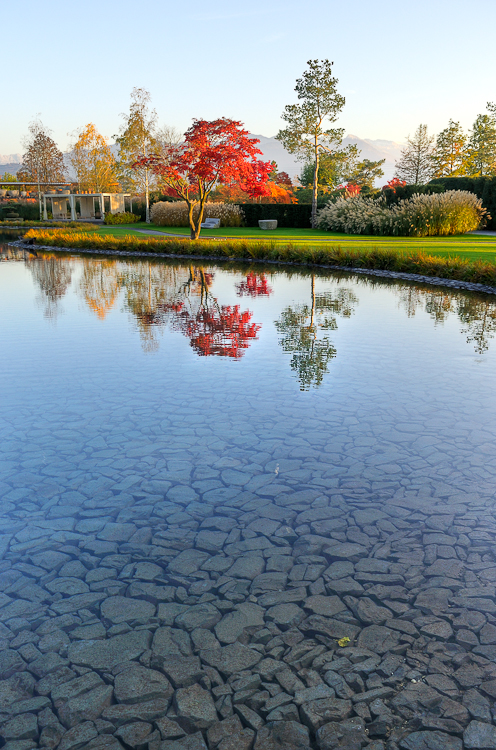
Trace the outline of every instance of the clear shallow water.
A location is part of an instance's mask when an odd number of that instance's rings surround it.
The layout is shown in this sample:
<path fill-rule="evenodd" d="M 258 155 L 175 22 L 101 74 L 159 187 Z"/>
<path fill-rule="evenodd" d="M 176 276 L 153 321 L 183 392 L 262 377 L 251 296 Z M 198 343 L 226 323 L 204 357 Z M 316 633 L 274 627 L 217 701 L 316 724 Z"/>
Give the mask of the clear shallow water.
<path fill-rule="evenodd" d="M 187 645 L 169 647 L 168 657 L 201 658 L 201 673 L 191 681 L 211 696 L 213 665 L 228 686 L 242 669 L 258 670 L 248 659 L 222 665 L 206 651 L 240 643 L 301 677 L 308 689 L 324 682 L 323 662 L 312 666 L 317 677 L 301 672 L 312 664 L 287 656 L 301 637 L 312 648 L 324 648 L 327 660 L 352 658 L 351 650 L 335 644 L 342 637 L 383 657 L 386 630 L 401 673 L 383 695 L 394 715 L 397 735 L 377 735 L 388 742 L 418 728 L 461 735 L 473 715 L 449 706 L 416 724 L 401 703 L 405 674 L 434 670 L 415 655 L 429 648 L 431 657 L 454 659 L 473 650 L 482 663 L 496 657 L 493 635 L 459 638 L 459 629 L 477 632 L 494 622 L 494 493 L 496 466 L 494 378 L 496 303 L 489 297 L 360 277 L 154 261 L 19 253 L 4 245 L 0 265 L 1 362 L 0 419 L 0 592 L 0 640 L 22 659 L 4 670 L 4 677 L 32 674 L 23 685 L 9 688 L 18 701 L 45 693 L 47 673 L 63 685 L 89 667 L 115 692 L 95 697 L 87 742 L 102 734 L 122 739 L 114 706 L 125 702 L 115 684 L 117 671 L 153 667 L 173 683 L 166 707 L 126 717 L 125 725 L 144 720 L 164 743 L 173 740 L 158 720 L 166 714 L 189 734 L 199 730 L 212 748 L 206 729 L 216 721 L 239 715 L 246 734 L 259 732 L 256 748 L 268 747 L 271 720 L 293 721 L 310 729 L 309 742 L 325 744 L 315 733 L 320 725 L 269 668 L 259 670 L 267 696 L 245 699 L 262 724 L 237 711 L 228 691 L 214 691 L 208 720 L 191 719 L 178 691 L 193 689 L 165 661 L 155 633 L 186 633 Z M 99 624 L 98 638 L 134 637 L 146 626 L 150 641 L 118 658 L 111 649 L 101 658 L 77 628 Z M 352 695 L 383 685 L 384 675 L 372 669 L 347 682 Z M 42 745 L 45 707 L 29 704 L 21 715 L 39 715 L 30 737 Z M 55 701 L 53 708 L 63 734 L 74 722 Z M 332 717 L 374 719 L 349 705 Z M 286 690 L 292 697 L 275 709 L 266 701 Z M 0 694 L 6 722 L 13 694 Z M 24 741 L 14 724 L 5 736 Z M 51 627 L 58 636 L 38 646 Z M 455 683 L 459 705 L 466 683 Z M 352 661 L 336 670 L 349 676 Z M 310 617 L 328 618 L 318 627 Z"/>

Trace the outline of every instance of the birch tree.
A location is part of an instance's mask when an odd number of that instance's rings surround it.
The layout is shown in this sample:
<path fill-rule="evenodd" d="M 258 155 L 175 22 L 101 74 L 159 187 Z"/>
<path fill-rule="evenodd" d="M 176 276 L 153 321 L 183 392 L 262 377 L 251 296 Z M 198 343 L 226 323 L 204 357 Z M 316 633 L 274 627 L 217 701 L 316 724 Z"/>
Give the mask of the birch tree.
<path fill-rule="evenodd" d="M 145 196 L 146 214 L 146 223 L 150 223 L 149 199 L 151 170 L 145 161 L 138 167 L 133 167 L 140 159 L 145 159 L 153 153 L 157 153 L 160 149 L 159 133 L 157 131 L 157 114 L 155 110 L 150 110 L 151 95 L 146 89 L 135 87 L 131 93 L 131 102 L 129 114 L 122 114 L 124 121 L 119 135 L 115 136 L 119 149 L 119 169 L 122 175 L 122 179 L 127 183 L 127 187 Z"/>

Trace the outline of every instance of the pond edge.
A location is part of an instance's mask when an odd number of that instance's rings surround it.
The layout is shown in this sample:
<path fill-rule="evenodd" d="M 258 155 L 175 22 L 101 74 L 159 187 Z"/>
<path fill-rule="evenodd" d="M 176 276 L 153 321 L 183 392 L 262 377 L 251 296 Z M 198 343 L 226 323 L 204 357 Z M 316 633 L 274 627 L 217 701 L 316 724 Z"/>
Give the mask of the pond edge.
<path fill-rule="evenodd" d="M 444 286 L 450 288 L 487 294 L 496 295 L 496 287 L 477 283 L 425 275 L 375 269 L 367 269 L 345 266 L 329 265 L 262 259 L 222 256 L 147 252 L 131 251 L 105 250 L 49 246 L 28 244 L 19 240 L 7 243 L 8 246 L 20 248 L 35 254 L 37 250 L 75 254 L 83 254 L 124 257 L 136 257 L 196 260 L 206 261 L 247 263 L 307 268 L 315 268 L 336 271 L 343 271 L 356 274 L 426 283 L 435 286 Z"/>

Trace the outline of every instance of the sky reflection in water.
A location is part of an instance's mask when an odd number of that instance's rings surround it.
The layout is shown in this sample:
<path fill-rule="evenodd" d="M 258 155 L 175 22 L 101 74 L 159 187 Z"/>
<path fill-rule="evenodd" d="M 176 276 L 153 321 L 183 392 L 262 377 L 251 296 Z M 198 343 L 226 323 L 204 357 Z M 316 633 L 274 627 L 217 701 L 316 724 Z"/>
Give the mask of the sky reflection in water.
<path fill-rule="evenodd" d="M 273 477 L 279 492 L 304 487 L 353 486 L 386 496 L 415 490 L 437 495 L 473 492 L 492 497 L 495 467 L 494 337 L 496 330 L 496 306 L 491 297 L 348 275 L 327 275 L 266 269 L 154 261 L 17 253 L 5 246 L 0 269 L 4 361 L 2 367 L 4 434 L 20 457 L 27 440 L 42 441 L 47 451 L 87 457 L 71 487 L 110 478 L 118 486 L 123 474 L 135 473 L 144 492 L 160 468 L 152 455 L 139 461 L 126 457 L 126 445 L 152 446 L 154 440 L 166 440 L 177 459 L 195 462 L 211 454 L 231 457 L 244 465 L 257 466 L 264 441 L 280 444 L 281 458 L 307 454 L 310 467 Z M 190 451 L 191 432 L 202 433 L 203 448 Z M 118 455 L 104 455 L 111 441 L 122 444 Z M 310 460 L 317 449 L 326 453 L 326 465 Z M 96 435 L 101 442 L 102 456 L 92 445 Z"/>

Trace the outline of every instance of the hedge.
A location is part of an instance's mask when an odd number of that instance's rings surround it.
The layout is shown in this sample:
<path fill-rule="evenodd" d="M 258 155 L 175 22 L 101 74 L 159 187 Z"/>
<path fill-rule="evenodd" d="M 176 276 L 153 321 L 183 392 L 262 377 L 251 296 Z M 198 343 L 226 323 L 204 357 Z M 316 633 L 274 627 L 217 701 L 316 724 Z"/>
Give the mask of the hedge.
<path fill-rule="evenodd" d="M 245 220 L 244 222 L 246 227 L 258 227 L 258 221 L 262 219 L 277 219 L 278 223 L 278 227 L 289 228 L 302 228 L 309 229 L 311 226 L 311 212 L 312 208 L 311 204 L 258 204 L 246 203 L 244 204 L 238 204 L 241 208 L 244 214 Z"/>
<path fill-rule="evenodd" d="M 487 223 L 487 229 L 496 230 L 496 177 L 485 176 L 483 177 L 445 177 L 432 180 L 428 185 L 442 185 L 445 190 L 465 190 L 476 194 L 478 198 L 481 198 L 483 206 L 487 209 L 491 217 Z"/>
<path fill-rule="evenodd" d="M 414 184 L 410 184 L 403 186 L 399 186 L 394 189 L 387 188 L 381 192 L 385 196 L 387 205 L 389 206 L 398 204 L 400 200 L 407 200 L 413 197 L 413 195 L 419 195 L 440 193 L 453 189 L 465 190 L 465 188 L 454 188 L 446 187 L 441 184 L 433 184 L 432 182 L 426 185 Z"/>
<path fill-rule="evenodd" d="M 40 219 L 39 203 L 28 203 L 22 202 L 10 201 L 1 205 L 0 219 L 5 219 L 10 210 L 16 213 L 20 216 L 19 217 L 27 221 L 35 221 Z"/>

